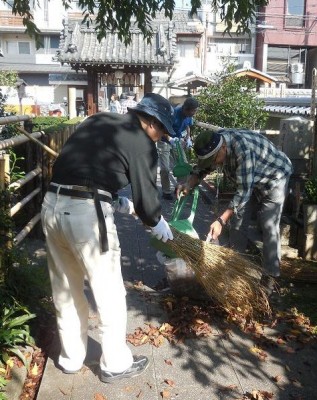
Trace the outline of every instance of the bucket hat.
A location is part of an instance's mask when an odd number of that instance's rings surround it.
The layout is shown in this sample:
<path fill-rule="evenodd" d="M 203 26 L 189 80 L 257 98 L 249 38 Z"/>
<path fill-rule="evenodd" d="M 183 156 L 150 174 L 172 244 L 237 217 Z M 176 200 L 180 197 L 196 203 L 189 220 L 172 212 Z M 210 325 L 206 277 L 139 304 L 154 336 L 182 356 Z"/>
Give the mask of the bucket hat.
<path fill-rule="evenodd" d="M 193 148 L 197 156 L 198 160 L 197 166 L 201 169 L 208 169 L 213 166 L 216 156 L 221 147 L 223 143 L 223 137 L 219 133 L 207 130 L 200 133 L 195 140 Z"/>
<path fill-rule="evenodd" d="M 174 112 L 172 107 L 167 99 L 158 94 L 154 93 L 147 93 L 137 105 L 136 107 L 132 108 L 127 107 L 129 112 L 141 112 L 150 115 L 154 117 L 163 124 L 167 131 L 170 136 L 175 136 L 176 134 L 172 128 L 173 116 Z"/>

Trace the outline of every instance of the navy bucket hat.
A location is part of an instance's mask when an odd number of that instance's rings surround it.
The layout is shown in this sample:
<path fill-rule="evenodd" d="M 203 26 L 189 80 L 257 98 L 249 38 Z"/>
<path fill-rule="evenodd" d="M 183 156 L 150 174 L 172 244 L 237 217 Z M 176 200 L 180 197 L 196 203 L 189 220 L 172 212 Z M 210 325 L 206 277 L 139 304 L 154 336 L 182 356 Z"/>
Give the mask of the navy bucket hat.
<path fill-rule="evenodd" d="M 163 124 L 167 131 L 170 136 L 174 136 L 176 135 L 172 127 L 173 117 L 174 112 L 172 107 L 167 99 L 158 94 L 154 93 L 147 93 L 137 105 L 136 107 L 132 108 L 127 107 L 129 112 L 141 112 L 150 115 L 154 117 Z"/>
<path fill-rule="evenodd" d="M 197 164 L 200 169 L 208 169 L 212 167 L 217 154 L 221 147 L 223 143 L 223 137 L 219 133 L 211 131 L 204 131 L 199 134 L 195 140 L 193 147 L 198 159 L 198 163 Z"/>

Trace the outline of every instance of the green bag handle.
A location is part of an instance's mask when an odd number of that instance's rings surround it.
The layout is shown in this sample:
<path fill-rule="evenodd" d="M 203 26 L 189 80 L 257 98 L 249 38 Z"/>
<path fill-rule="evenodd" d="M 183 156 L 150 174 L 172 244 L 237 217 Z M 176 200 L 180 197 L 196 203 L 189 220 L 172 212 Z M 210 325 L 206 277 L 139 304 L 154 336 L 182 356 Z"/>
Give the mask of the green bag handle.
<path fill-rule="evenodd" d="M 190 193 L 189 195 L 183 196 L 176 200 L 172 212 L 171 222 L 179 220 L 179 217 L 187 200 L 192 194 Z M 198 201 L 199 189 L 195 188 L 193 192 L 193 198 L 190 215 L 187 219 L 188 219 L 190 223 L 193 223 L 197 206 Z"/>
<path fill-rule="evenodd" d="M 180 141 L 176 141 L 176 145 L 177 157 L 178 157 L 177 162 L 182 165 L 183 164 L 187 164 L 187 160 L 185 155 L 182 150 L 181 146 Z"/>

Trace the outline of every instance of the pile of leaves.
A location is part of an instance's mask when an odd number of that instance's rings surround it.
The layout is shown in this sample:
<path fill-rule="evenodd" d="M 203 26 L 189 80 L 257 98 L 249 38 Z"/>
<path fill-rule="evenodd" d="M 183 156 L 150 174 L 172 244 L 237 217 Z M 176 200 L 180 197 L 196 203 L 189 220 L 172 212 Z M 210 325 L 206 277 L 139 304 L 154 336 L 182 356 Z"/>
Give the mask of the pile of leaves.
<path fill-rule="evenodd" d="M 193 302 L 188 298 L 178 298 L 170 296 L 165 298 L 162 302 L 163 307 L 168 312 L 169 320 L 158 327 L 151 324 L 146 324 L 145 327 L 139 327 L 131 334 L 127 334 L 127 340 L 136 347 L 147 343 L 157 347 L 161 346 L 166 339 L 171 343 L 180 343 L 189 338 L 202 337 L 209 337 L 213 332 L 211 325 L 211 318 L 214 312 L 215 305 L 211 302 L 204 302 L 200 304 Z"/>

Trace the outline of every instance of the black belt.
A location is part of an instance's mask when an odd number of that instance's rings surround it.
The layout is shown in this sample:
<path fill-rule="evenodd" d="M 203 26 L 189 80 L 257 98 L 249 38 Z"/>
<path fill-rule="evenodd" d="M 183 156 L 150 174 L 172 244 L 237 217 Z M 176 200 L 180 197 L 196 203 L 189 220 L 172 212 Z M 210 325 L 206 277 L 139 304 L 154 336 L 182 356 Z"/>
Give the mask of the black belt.
<path fill-rule="evenodd" d="M 49 192 L 57 193 L 62 195 L 80 198 L 90 199 L 94 199 L 94 202 L 97 215 L 99 231 L 99 237 L 101 252 L 107 252 L 109 249 L 107 237 L 107 230 L 105 220 L 101 206 L 100 202 L 103 201 L 110 203 L 113 201 L 112 197 L 98 192 L 98 189 L 93 189 L 93 191 L 88 191 L 73 189 L 66 188 L 57 186 L 50 184 L 48 188 Z"/>
<path fill-rule="evenodd" d="M 57 193 L 57 192 L 62 195 L 89 199 L 93 199 L 95 196 L 94 190 L 90 191 L 84 191 L 75 189 L 71 189 L 57 186 L 53 185 L 50 184 L 48 188 L 49 193 L 50 192 Z M 112 202 L 112 197 L 98 192 L 98 195 L 99 201 L 104 201 L 110 203 Z"/>

